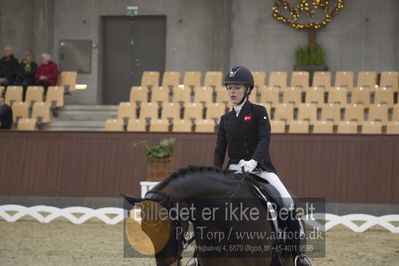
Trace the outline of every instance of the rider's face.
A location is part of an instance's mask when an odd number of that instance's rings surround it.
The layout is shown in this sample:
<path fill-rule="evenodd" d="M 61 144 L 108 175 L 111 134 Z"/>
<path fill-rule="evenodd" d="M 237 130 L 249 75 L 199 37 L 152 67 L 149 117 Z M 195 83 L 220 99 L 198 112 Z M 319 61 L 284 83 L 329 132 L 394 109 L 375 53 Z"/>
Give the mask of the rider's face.
<path fill-rule="evenodd" d="M 244 96 L 246 87 L 244 84 L 228 84 L 226 87 L 230 100 L 233 105 L 239 105 Z"/>

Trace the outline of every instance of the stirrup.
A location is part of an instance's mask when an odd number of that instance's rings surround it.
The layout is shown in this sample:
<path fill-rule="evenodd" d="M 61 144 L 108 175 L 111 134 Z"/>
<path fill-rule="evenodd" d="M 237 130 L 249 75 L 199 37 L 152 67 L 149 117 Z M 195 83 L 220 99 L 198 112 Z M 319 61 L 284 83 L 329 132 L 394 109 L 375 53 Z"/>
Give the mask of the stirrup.
<path fill-rule="evenodd" d="M 299 257 L 301 257 L 305 259 L 309 264 L 311 266 L 312 266 L 312 262 L 310 260 L 306 255 L 302 254 L 298 255 L 297 255 L 294 260 L 294 266 L 297 266 L 297 261 Z"/>

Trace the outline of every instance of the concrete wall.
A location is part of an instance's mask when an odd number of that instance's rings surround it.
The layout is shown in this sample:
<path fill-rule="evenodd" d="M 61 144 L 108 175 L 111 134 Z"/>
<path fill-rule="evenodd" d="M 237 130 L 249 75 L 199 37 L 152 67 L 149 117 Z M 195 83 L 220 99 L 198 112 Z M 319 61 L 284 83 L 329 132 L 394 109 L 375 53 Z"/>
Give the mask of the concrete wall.
<path fill-rule="evenodd" d="M 31 45 L 33 41 L 33 22 L 32 18 L 31 13 L 34 8 L 34 1 L 14 0 L 11 1 L 0 1 L 0 47 L 9 46 L 13 47 L 15 55 L 19 58 L 23 56 L 25 51 L 32 49 Z M 18 14 L 18 19 L 16 19 L 16 14 Z"/>
<path fill-rule="evenodd" d="M 54 31 L 52 22 L 53 18 L 53 0 L 0 0 L 0 47 L 9 46 L 13 47 L 15 56 L 19 59 L 22 59 L 27 51 L 32 51 L 38 60 L 41 52 L 52 52 L 53 34 Z"/>
<path fill-rule="evenodd" d="M 140 15 L 167 15 L 166 69 L 172 71 L 205 70 L 225 70 L 229 65 L 238 64 L 247 65 L 251 70 L 276 71 L 292 71 L 295 48 L 307 43 L 307 33 L 295 30 L 288 26 L 274 20 L 271 14 L 272 0 L 94 0 L 0 0 L 0 46 L 11 45 L 15 48 L 17 57 L 21 57 L 25 50 L 32 49 L 37 54 L 47 50 L 57 58 L 59 41 L 63 39 L 91 39 L 97 46 L 92 53 L 92 72 L 88 74 L 80 74 L 79 82 L 88 84 L 90 89 L 75 94 L 67 98 L 67 103 L 93 104 L 101 103 L 101 16 L 116 15 L 126 15 L 126 6 L 138 6 Z M 396 13 L 399 9 L 399 0 L 346 0 L 345 6 L 331 24 L 317 34 L 318 42 L 324 46 L 327 52 L 327 63 L 331 71 L 344 70 L 360 71 L 365 70 L 374 71 L 399 70 L 399 24 Z"/>
<path fill-rule="evenodd" d="M 99 0 L 55 0 L 54 41 L 53 52 L 58 55 L 58 44 L 61 39 L 92 39 L 94 43 L 98 44 L 98 49 L 93 49 L 92 60 L 92 74 L 80 74 L 80 82 L 89 84 L 89 90 L 77 93 L 67 101 L 75 103 L 96 103 L 101 102 L 101 81 L 98 72 L 101 76 L 101 16 L 126 15 L 126 6 L 138 6 L 140 14 L 147 15 L 158 14 L 167 15 L 166 70 L 181 71 L 191 70 L 196 71 L 205 71 L 218 66 L 212 59 L 214 49 L 213 42 L 214 31 L 224 24 L 214 24 L 213 10 L 216 4 L 221 1 L 207 0 L 200 1 L 192 0 L 172 0 L 168 1 L 162 0 L 123 0 L 119 1 Z"/>
<path fill-rule="evenodd" d="M 317 33 L 317 41 L 325 48 L 327 55 L 327 64 L 331 71 L 345 70 L 354 71 L 372 71 L 399 70 L 399 21 L 396 16 L 399 9 L 399 1 L 395 0 L 347 0 L 344 7 L 331 23 Z M 268 71 L 291 71 L 295 63 L 294 52 L 297 47 L 307 43 L 307 32 L 298 31 L 287 25 L 276 21 L 271 15 L 271 11 L 274 1 L 256 0 L 247 1 L 241 0 L 233 0 L 231 63 L 248 65 L 250 69 Z"/>

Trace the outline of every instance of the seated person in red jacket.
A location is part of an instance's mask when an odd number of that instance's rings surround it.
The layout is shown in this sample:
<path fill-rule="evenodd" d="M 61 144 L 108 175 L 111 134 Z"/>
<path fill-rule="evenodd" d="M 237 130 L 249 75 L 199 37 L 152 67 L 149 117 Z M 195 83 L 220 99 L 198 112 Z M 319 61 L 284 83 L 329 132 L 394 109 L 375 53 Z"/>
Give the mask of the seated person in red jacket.
<path fill-rule="evenodd" d="M 37 87 L 38 86 L 44 86 L 45 92 L 46 94 L 48 86 L 54 86 L 57 84 L 58 78 L 58 73 L 59 75 L 57 64 L 52 61 L 51 62 L 51 57 L 49 54 L 43 53 L 41 56 L 41 64 L 38 68 L 35 74 L 35 79 Z"/>

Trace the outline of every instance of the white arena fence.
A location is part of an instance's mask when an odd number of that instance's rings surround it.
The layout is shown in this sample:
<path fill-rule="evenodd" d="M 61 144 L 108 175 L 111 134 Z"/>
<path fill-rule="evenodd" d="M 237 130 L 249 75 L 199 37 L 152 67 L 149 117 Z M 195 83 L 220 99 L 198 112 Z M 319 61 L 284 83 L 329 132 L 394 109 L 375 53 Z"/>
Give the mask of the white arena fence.
<path fill-rule="evenodd" d="M 0 217 L 8 222 L 15 222 L 26 216 L 30 216 L 42 223 L 49 223 L 55 219 L 63 217 L 74 224 L 82 224 L 93 218 L 96 218 L 107 224 L 113 225 L 122 222 L 127 215 L 127 211 L 122 208 L 117 208 L 113 207 L 94 209 L 83 207 L 76 207 L 60 208 L 42 205 L 29 207 L 18 205 L 0 205 Z M 364 232 L 370 228 L 377 225 L 382 227 L 392 233 L 399 233 L 399 226 L 391 223 L 399 224 L 399 214 L 392 215 L 376 216 L 364 214 L 351 214 L 342 216 L 326 213 L 315 213 L 313 215 L 316 221 L 306 220 L 309 225 L 317 228 L 321 231 L 327 231 L 338 225 L 343 225 L 355 232 Z M 154 187 L 159 182 L 152 182 L 145 181 L 140 182 L 141 188 L 141 197 L 144 197 L 147 191 Z M 324 220 L 324 223 L 317 223 Z M 354 222 L 361 223 L 358 225 Z"/>
<path fill-rule="evenodd" d="M 113 225 L 122 222 L 127 215 L 127 210 L 120 208 L 104 208 L 94 209 L 83 207 L 76 207 L 60 208 L 42 205 L 29 207 L 18 205 L 0 205 L 0 218 L 1 218 L 8 222 L 15 222 L 26 216 L 30 216 L 42 223 L 49 223 L 55 219 L 62 217 L 74 224 L 82 224 L 93 218 L 96 218 L 107 224 Z M 393 233 L 399 233 L 399 226 L 395 226 L 392 222 L 399 223 L 399 215 L 387 215 L 378 217 L 370 215 L 360 214 L 353 214 L 341 216 L 330 214 L 315 213 L 317 214 L 313 214 L 317 221 L 325 220 L 326 224 L 322 225 L 314 221 L 309 222 L 309 225 L 317 227 L 322 231 L 327 231 L 338 225 L 343 225 L 355 232 L 363 232 L 376 225 L 380 226 Z M 359 226 L 354 221 L 363 223 Z"/>

